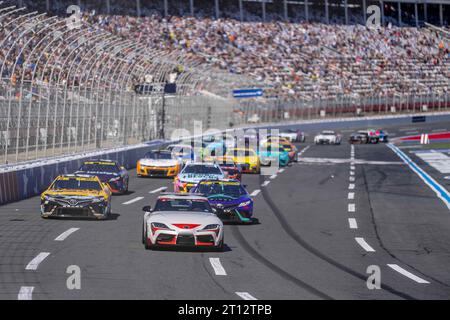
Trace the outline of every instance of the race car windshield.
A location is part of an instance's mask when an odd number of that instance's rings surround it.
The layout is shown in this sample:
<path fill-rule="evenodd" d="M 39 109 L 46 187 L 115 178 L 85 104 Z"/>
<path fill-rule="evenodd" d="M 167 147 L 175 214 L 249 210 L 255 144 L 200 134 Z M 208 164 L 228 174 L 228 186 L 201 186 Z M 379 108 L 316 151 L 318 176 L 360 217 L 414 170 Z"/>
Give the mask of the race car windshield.
<path fill-rule="evenodd" d="M 245 190 L 240 184 L 214 183 L 203 183 L 198 186 L 197 192 L 202 194 L 206 196 L 219 195 L 225 195 L 230 196 L 236 198 L 246 194 Z"/>
<path fill-rule="evenodd" d="M 145 158 L 149 159 L 160 160 L 168 160 L 172 159 L 172 154 L 170 153 L 164 153 L 154 152 L 150 152 L 145 155 Z"/>
<path fill-rule="evenodd" d="M 216 166 L 196 165 L 188 165 L 183 171 L 183 173 L 188 174 L 214 174 L 219 175 L 221 174 L 221 170 L 217 167 Z"/>
<path fill-rule="evenodd" d="M 109 165 L 103 164 L 92 163 L 88 164 L 86 163 L 81 166 L 80 171 L 89 172 L 93 172 L 112 173 L 117 173 L 120 171 L 118 167 L 114 164 Z"/>
<path fill-rule="evenodd" d="M 212 213 L 213 212 L 208 202 L 203 200 L 181 199 L 159 199 L 156 204 L 154 211 L 166 211 L 193 212 L 191 211 L 198 212 L 208 212 Z"/>
<path fill-rule="evenodd" d="M 229 156 L 242 157 L 246 157 L 255 156 L 255 152 L 252 150 L 231 150 L 226 154 Z"/>
<path fill-rule="evenodd" d="M 94 181 L 84 180 L 70 179 L 68 180 L 57 180 L 54 185 L 52 189 L 58 190 L 59 189 L 63 189 L 82 190 L 95 190 L 99 191 L 102 190 L 101 186 L 98 182 Z"/>

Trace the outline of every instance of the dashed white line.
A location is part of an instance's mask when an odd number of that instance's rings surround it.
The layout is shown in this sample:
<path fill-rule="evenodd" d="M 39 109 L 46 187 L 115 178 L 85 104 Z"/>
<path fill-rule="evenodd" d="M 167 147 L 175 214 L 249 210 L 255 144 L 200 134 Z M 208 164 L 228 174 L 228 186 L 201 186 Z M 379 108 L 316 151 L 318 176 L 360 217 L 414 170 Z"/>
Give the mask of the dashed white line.
<path fill-rule="evenodd" d="M 168 188 L 166 187 L 163 187 L 156 189 L 149 192 L 150 193 L 152 194 L 164 191 Z"/>
<path fill-rule="evenodd" d="M 247 292 L 234 292 L 243 299 L 246 300 L 258 300 L 258 299 L 254 297 Z"/>
<path fill-rule="evenodd" d="M 354 182 L 355 181 L 355 177 L 354 176 L 350 176 L 349 179 L 350 182 Z"/>
<path fill-rule="evenodd" d="M 270 178 L 272 180 L 276 178 L 278 176 L 275 174 L 273 175 L 271 175 Z"/>
<path fill-rule="evenodd" d="M 263 187 L 267 186 L 270 182 L 269 179 L 268 181 L 264 181 L 261 185 Z"/>
<path fill-rule="evenodd" d="M 359 237 L 355 237 L 356 242 L 366 251 L 369 252 L 375 252 L 375 251 L 364 239 L 364 238 Z"/>
<path fill-rule="evenodd" d="M 355 175 L 355 172 L 351 170 L 350 173 L 351 176 Z"/>
<path fill-rule="evenodd" d="M 396 264 L 387 264 L 389 267 L 403 275 L 409 278 L 418 283 L 425 284 L 429 284 L 430 282 L 419 277 L 402 268 Z"/>
<path fill-rule="evenodd" d="M 216 275 L 220 275 L 224 276 L 227 275 L 227 274 L 221 263 L 219 258 L 209 258 L 210 263 L 213 268 Z"/>
<path fill-rule="evenodd" d="M 355 170 L 355 166 L 353 164 L 351 167 L 350 165 L 350 170 Z"/>
<path fill-rule="evenodd" d="M 431 131 L 434 133 L 441 132 L 445 132 L 449 130 L 446 129 L 435 129 Z"/>
<path fill-rule="evenodd" d="M 131 204 L 141 200 L 145 198 L 143 197 L 137 197 L 121 204 L 126 205 Z"/>
<path fill-rule="evenodd" d="M 259 194 L 261 190 L 257 189 L 258 190 L 254 190 L 250 195 L 250 196 L 254 197 L 258 195 Z"/>
<path fill-rule="evenodd" d="M 297 154 L 300 156 L 310 148 L 310 145 L 307 146 Z"/>
<path fill-rule="evenodd" d="M 40 263 L 50 255 L 50 253 L 46 252 L 41 252 L 32 260 L 31 260 L 25 268 L 25 270 L 37 270 L 38 267 Z"/>
<path fill-rule="evenodd" d="M 350 203 L 349 205 L 348 203 L 348 212 L 354 212 L 356 211 L 356 207 L 354 203 Z"/>
<path fill-rule="evenodd" d="M 61 234 L 53 240 L 56 241 L 63 241 L 70 235 L 80 229 L 78 228 L 71 228 Z"/>
<path fill-rule="evenodd" d="M 34 287 L 32 287 L 22 286 L 18 294 L 18 300 L 32 300 L 32 293 L 34 289 Z"/>
<path fill-rule="evenodd" d="M 358 228 L 357 223 L 355 218 L 350 218 L 348 219 L 349 225 L 349 227 L 352 229 L 356 229 Z"/>
<path fill-rule="evenodd" d="M 349 200 L 353 200 L 355 196 L 355 193 L 353 192 L 349 192 L 348 194 L 348 198 Z"/>
<path fill-rule="evenodd" d="M 286 170 L 284 168 L 280 168 L 282 169 L 279 169 L 278 173 L 282 173 Z"/>
<path fill-rule="evenodd" d="M 352 190 L 355 189 L 355 184 L 351 184 L 353 183 L 349 184 L 349 185 L 348 189 Z"/>

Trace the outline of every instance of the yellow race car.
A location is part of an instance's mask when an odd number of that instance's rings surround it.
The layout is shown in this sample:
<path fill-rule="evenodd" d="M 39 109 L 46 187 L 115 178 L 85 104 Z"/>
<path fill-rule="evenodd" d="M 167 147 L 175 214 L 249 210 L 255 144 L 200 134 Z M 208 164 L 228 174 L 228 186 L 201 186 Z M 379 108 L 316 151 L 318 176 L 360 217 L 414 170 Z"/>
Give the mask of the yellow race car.
<path fill-rule="evenodd" d="M 232 159 L 232 161 L 241 167 L 243 173 L 255 173 L 260 174 L 260 162 L 259 158 L 257 154 L 253 149 L 249 148 L 238 148 L 228 148 L 224 158 Z"/>
<path fill-rule="evenodd" d="M 47 190 L 41 194 L 41 218 L 49 218 L 58 217 L 63 218 L 68 217 L 83 218 L 104 219 L 108 218 L 111 212 L 111 197 L 112 193 L 108 185 L 104 183 L 96 176 L 72 174 L 70 175 L 61 175 L 56 178 Z"/>

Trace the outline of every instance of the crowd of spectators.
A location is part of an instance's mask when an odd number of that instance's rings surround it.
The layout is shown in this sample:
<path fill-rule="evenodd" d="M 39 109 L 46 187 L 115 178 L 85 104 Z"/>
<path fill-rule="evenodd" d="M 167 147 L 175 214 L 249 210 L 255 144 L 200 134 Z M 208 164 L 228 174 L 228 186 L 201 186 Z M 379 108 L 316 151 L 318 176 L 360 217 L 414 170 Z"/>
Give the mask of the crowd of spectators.
<path fill-rule="evenodd" d="M 428 28 L 398 27 L 391 24 L 375 29 L 369 29 L 362 25 L 327 24 L 319 22 L 290 22 L 276 21 L 262 22 L 252 21 L 242 22 L 233 18 L 216 18 L 204 16 L 174 16 L 164 17 L 155 11 L 143 12 L 148 14 L 137 18 L 126 11 L 122 14 L 107 15 L 91 9 L 82 13 L 82 21 L 94 32 L 104 30 L 125 39 L 133 39 L 153 49 L 168 53 L 178 51 L 210 66 L 254 79 L 266 88 L 266 96 L 286 100 L 328 98 L 332 99 L 342 95 L 363 96 L 449 92 L 450 63 L 447 31 L 437 33 Z M 16 24 L 7 19 L 16 19 L 18 15 L 0 20 L 0 65 L 6 60 L 6 67 L 2 69 L 2 78 L 8 78 L 14 84 L 18 76 L 25 75 L 25 79 L 30 79 L 35 68 L 43 82 L 53 82 L 52 77 L 83 85 L 90 83 L 95 76 L 82 74 L 84 68 L 78 68 L 75 74 L 62 65 L 69 52 L 48 64 L 61 66 L 57 74 L 39 74 L 41 66 L 23 65 L 23 61 L 37 45 L 46 47 L 38 42 L 45 33 L 38 33 L 38 26 L 28 43 L 25 38 L 19 45 L 10 48 L 15 36 L 6 37 Z M 11 67 L 15 64 L 19 66 L 11 74 Z M 40 64 L 47 62 L 44 56 Z M 88 46 L 78 50 L 89 50 Z M 134 79 L 136 83 L 144 79 Z"/>

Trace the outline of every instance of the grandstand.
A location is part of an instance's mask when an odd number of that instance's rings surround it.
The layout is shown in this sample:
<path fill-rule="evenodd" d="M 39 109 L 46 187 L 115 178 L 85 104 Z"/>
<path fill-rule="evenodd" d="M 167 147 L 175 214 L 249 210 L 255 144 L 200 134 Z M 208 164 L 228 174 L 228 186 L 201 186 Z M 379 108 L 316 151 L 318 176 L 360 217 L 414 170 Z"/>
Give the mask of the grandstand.
<path fill-rule="evenodd" d="M 336 116 L 363 108 L 367 114 L 378 110 L 422 110 L 424 106 L 448 106 L 450 69 L 447 20 L 449 7 L 445 1 L 410 2 L 349 0 L 299 1 L 214 1 L 167 0 L 91 1 L 51 0 L 40 1 L 0 1 L 0 114 L 1 150 L 5 162 L 143 141 L 161 136 L 161 126 L 168 130 L 192 125 L 193 118 L 221 128 L 246 122 L 249 116 L 258 113 L 262 121 L 281 121 L 288 110 L 290 118 L 316 117 L 324 110 Z M 265 88 L 265 97 L 239 104 L 230 97 L 233 88 L 260 86 Z M 381 4 L 380 25 L 375 30 L 365 27 L 367 5 Z M 81 8 L 79 20 L 73 25 L 73 12 L 67 9 L 75 3 Z M 173 93 L 166 92 L 169 83 L 174 89 Z"/>

